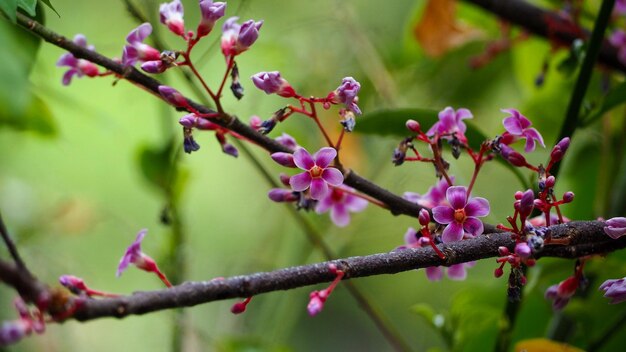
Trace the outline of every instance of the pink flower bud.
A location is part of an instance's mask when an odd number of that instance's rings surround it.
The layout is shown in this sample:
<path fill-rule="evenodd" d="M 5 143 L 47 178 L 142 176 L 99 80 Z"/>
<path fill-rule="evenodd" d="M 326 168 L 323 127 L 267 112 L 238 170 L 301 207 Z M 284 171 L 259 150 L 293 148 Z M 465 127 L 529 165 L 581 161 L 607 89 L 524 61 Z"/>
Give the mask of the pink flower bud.
<path fill-rule="evenodd" d="M 419 217 L 418 218 L 420 225 L 424 226 L 428 226 L 428 225 L 430 222 L 430 216 L 429 212 L 425 209 L 421 209 L 419 213 Z"/>
<path fill-rule="evenodd" d="M 521 242 L 516 244 L 515 248 L 515 252 L 519 257 L 524 258 L 528 258 L 531 254 L 531 249 L 528 245 L 528 244 L 524 242 Z"/>
<path fill-rule="evenodd" d="M 566 137 L 557 143 L 557 144 L 553 149 L 550 156 L 552 162 L 557 162 L 561 160 L 569 147 L 570 143 L 570 137 Z"/>
<path fill-rule="evenodd" d="M 164 3 L 160 5 L 160 22 L 164 24 L 175 34 L 180 36 L 184 36 L 185 34 L 183 15 L 183 6 L 180 0 L 174 0 L 169 3 Z"/>
<path fill-rule="evenodd" d="M 494 275 L 497 279 L 498 278 L 502 276 L 504 272 L 503 273 L 503 268 L 499 267 L 494 270 Z"/>
<path fill-rule="evenodd" d="M 252 76 L 251 78 L 253 82 L 256 87 L 262 90 L 267 94 L 277 94 L 283 97 L 288 98 L 296 96 L 296 94 L 292 86 L 282 77 L 278 71 L 271 72 L 260 72 Z"/>
<path fill-rule="evenodd" d="M 165 85 L 160 85 L 158 88 L 160 95 L 169 103 L 177 107 L 184 107 L 188 106 L 188 102 L 183 95 L 173 88 Z"/>
<path fill-rule="evenodd" d="M 411 119 L 406 121 L 406 126 L 409 131 L 416 133 L 420 133 L 421 131 L 421 127 L 419 123 L 419 122 L 416 121 Z"/>
<path fill-rule="evenodd" d="M 510 252 L 508 248 L 503 246 L 501 246 L 498 248 L 498 252 L 500 256 L 506 256 L 510 254 Z"/>
<path fill-rule="evenodd" d="M 272 154 L 271 153 L 271 158 L 276 162 L 281 165 L 286 167 L 295 168 L 296 166 L 294 159 L 293 154 L 281 152 L 277 152 Z"/>
<path fill-rule="evenodd" d="M 565 203 L 569 203 L 573 201 L 574 199 L 574 193 L 570 191 L 566 192 L 565 192 L 563 196 L 563 202 Z"/>
<path fill-rule="evenodd" d="M 318 291 L 313 291 L 310 295 L 310 300 L 307 306 L 307 311 L 310 316 L 314 316 L 320 313 L 322 310 L 324 306 L 326 299 L 325 295 L 323 295 L 323 290 L 322 292 Z"/>
<path fill-rule="evenodd" d="M 197 37 L 199 38 L 205 36 L 209 34 L 213 28 L 217 20 L 224 16 L 226 7 L 226 3 L 222 2 L 214 2 L 211 0 L 200 0 L 199 2 L 202 18 L 200 23 L 197 28 Z"/>
<path fill-rule="evenodd" d="M 509 147 L 503 144 L 500 145 L 501 152 L 501 156 L 511 164 L 514 166 L 518 167 L 522 167 L 526 165 L 527 164 L 526 160 L 521 154 Z"/>
<path fill-rule="evenodd" d="M 277 189 L 273 189 L 268 192 L 268 196 L 272 201 L 277 202 L 293 202 L 298 200 L 298 196 L 294 194 L 294 192 L 290 190 L 275 188 Z"/>

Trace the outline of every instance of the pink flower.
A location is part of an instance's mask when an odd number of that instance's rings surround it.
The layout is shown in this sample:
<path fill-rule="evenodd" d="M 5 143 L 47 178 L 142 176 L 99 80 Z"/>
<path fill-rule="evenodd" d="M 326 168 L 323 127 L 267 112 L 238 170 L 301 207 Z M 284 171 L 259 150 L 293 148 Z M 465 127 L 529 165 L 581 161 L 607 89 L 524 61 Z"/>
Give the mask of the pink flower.
<path fill-rule="evenodd" d="M 512 115 L 503 119 L 503 125 L 508 133 L 513 136 L 526 139 L 524 151 L 528 153 L 534 151 L 535 147 L 535 141 L 536 141 L 545 148 L 545 145 L 542 137 L 538 131 L 534 128 L 530 128 L 531 124 L 530 120 L 523 115 L 516 109 L 502 109 L 501 111 Z"/>
<path fill-rule="evenodd" d="M 610 304 L 615 304 L 620 303 L 626 301 L 626 278 L 620 279 L 606 280 L 599 288 L 599 290 L 604 290 L 605 292 L 604 297 L 611 299 Z"/>
<path fill-rule="evenodd" d="M 626 217 L 617 217 L 609 219 L 605 223 L 609 226 L 604 227 L 604 232 L 613 239 L 617 239 L 622 236 L 626 235 Z"/>
<path fill-rule="evenodd" d="M 165 25 L 175 34 L 184 37 L 185 33 L 184 22 L 183 17 L 184 11 L 182 3 L 178 0 L 174 0 L 169 3 L 164 3 L 160 5 L 160 22 Z"/>
<path fill-rule="evenodd" d="M 249 20 L 241 25 L 237 23 L 238 17 L 232 17 L 226 20 L 222 28 L 223 32 L 221 40 L 221 50 L 226 58 L 238 55 L 246 50 L 257 40 L 263 21 L 254 22 L 253 20 Z"/>
<path fill-rule="evenodd" d="M 309 153 L 305 148 L 298 148 L 294 153 L 294 162 L 298 168 L 305 170 L 305 172 L 295 175 L 290 178 L 290 184 L 293 190 L 299 192 L 306 190 L 310 187 L 310 194 L 312 199 L 320 200 L 329 193 L 328 185 L 335 186 L 340 186 L 343 182 L 343 174 L 337 169 L 329 166 L 337 154 L 335 149 L 328 147 L 324 147 L 312 156 Z"/>
<path fill-rule="evenodd" d="M 168 288 L 172 286 L 163 273 L 161 272 L 156 263 L 152 258 L 141 251 L 141 243 L 147 232 L 147 229 L 143 229 L 139 231 L 135 240 L 127 249 L 124 255 L 120 260 L 116 274 L 118 278 L 127 269 L 130 264 L 134 264 L 138 268 L 147 272 L 151 272 L 157 275 Z"/>
<path fill-rule="evenodd" d="M 205 36 L 210 33 L 214 26 L 217 20 L 224 16 L 226 7 L 226 3 L 222 2 L 214 2 L 211 0 L 199 0 L 199 2 L 202 18 L 200 23 L 197 28 L 197 37 L 199 38 Z"/>
<path fill-rule="evenodd" d="M 59 59 L 56 65 L 60 67 L 64 66 L 71 67 L 64 75 L 62 81 L 63 85 L 69 85 L 73 76 L 81 77 L 85 75 L 89 77 L 94 77 L 99 74 L 97 66 L 91 62 L 83 59 L 77 59 L 72 53 L 64 53 Z M 81 34 L 77 34 L 72 41 L 79 46 L 92 50 L 96 49 L 91 45 L 87 45 L 86 37 Z"/>
<path fill-rule="evenodd" d="M 349 212 L 358 212 L 362 211 L 367 207 L 368 203 L 365 199 L 356 196 L 345 191 L 353 191 L 353 189 L 345 186 L 342 187 L 333 187 L 329 193 L 318 202 L 315 209 L 316 213 L 321 214 L 330 210 L 330 216 L 333 223 L 340 227 L 344 227 L 348 225 L 350 221 L 350 216 Z"/>
<path fill-rule="evenodd" d="M 152 33 L 152 27 L 150 23 L 143 23 L 131 31 L 126 38 L 128 44 L 123 48 L 122 62 L 124 65 L 131 66 L 138 62 L 156 61 L 161 59 L 161 53 L 156 49 L 142 42 Z"/>
<path fill-rule="evenodd" d="M 429 188 L 427 192 L 423 196 L 417 193 L 409 192 L 405 192 L 403 196 L 405 199 L 418 204 L 426 208 L 431 209 L 437 206 L 447 204 L 445 197 L 447 189 L 450 187 L 445 179 L 441 179 L 437 184 Z M 451 177 L 452 182 L 454 182 L 454 177 Z"/>
<path fill-rule="evenodd" d="M 472 114 L 468 109 L 462 108 L 455 111 L 452 107 L 447 107 L 438 114 L 439 121 L 430 128 L 426 134 L 430 136 L 437 134 L 440 136 L 449 135 L 455 135 L 462 143 L 467 143 L 467 139 L 464 134 L 467 128 L 466 124 L 461 120 L 473 118 Z M 450 139 L 450 136 L 446 136 L 442 138 Z"/>
<path fill-rule="evenodd" d="M 467 199 L 467 189 L 462 186 L 452 186 L 447 189 L 446 194 L 446 199 L 450 205 L 438 206 L 432 209 L 434 220 L 442 224 L 448 224 L 442 234 L 442 239 L 444 243 L 462 240 L 465 231 L 471 235 L 476 236 L 482 234 L 484 228 L 482 222 L 476 217 L 484 217 L 490 212 L 489 202 L 484 198 L 479 197 Z"/>

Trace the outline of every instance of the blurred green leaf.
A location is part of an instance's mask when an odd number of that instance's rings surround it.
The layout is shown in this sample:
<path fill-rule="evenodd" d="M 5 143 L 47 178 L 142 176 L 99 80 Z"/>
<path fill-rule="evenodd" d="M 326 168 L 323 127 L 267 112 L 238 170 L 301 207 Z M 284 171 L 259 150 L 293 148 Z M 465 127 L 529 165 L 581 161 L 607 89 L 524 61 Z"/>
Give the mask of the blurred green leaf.
<path fill-rule="evenodd" d="M 22 131 L 31 131 L 39 134 L 43 136 L 55 136 L 57 132 L 56 126 L 51 112 L 47 104 L 39 97 L 33 94 L 30 98 L 30 102 L 23 113 L 19 115 L 12 114 L 8 114 L 4 111 L 0 110 L 0 126 L 7 126 Z"/>
<path fill-rule="evenodd" d="M 161 146 L 144 146 L 139 149 L 139 163 L 142 173 L 146 180 L 165 193 L 171 192 L 173 178 L 176 174 L 172 162 L 175 151 L 175 141 L 173 137 L 169 142 Z"/>
<path fill-rule="evenodd" d="M 611 89 L 602 100 L 598 109 L 590 114 L 587 118 L 584 119 L 584 125 L 587 125 L 592 122 L 599 118 L 607 112 L 626 102 L 626 82 L 622 82 L 622 83 Z"/>
<path fill-rule="evenodd" d="M 19 8 L 23 9 L 26 13 L 32 17 L 35 16 L 36 12 L 36 8 L 38 3 L 37 0 L 17 0 L 17 4 Z"/>
<path fill-rule="evenodd" d="M 18 5 L 17 0 L 4 0 L 0 1 L 0 9 L 8 18 L 11 22 L 16 23 L 16 17 L 17 7 Z"/>
<path fill-rule="evenodd" d="M 405 124 L 408 119 L 413 119 L 420 123 L 422 130 L 426 130 L 438 121 L 438 111 L 430 109 L 408 108 L 402 108 L 398 109 L 390 109 L 380 110 L 365 114 L 361 117 L 357 119 L 356 132 L 368 134 L 397 136 L 403 138 L 411 134 L 407 129 Z M 476 150 L 480 149 L 481 143 L 490 139 L 471 124 L 466 122 L 467 126 L 466 135 L 470 147 Z M 514 173 L 516 177 L 524 187 L 530 188 L 526 180 L 520 170 L 512 166 L 501 158 L 495 158 L 495 160 L 501 163 Z"/>

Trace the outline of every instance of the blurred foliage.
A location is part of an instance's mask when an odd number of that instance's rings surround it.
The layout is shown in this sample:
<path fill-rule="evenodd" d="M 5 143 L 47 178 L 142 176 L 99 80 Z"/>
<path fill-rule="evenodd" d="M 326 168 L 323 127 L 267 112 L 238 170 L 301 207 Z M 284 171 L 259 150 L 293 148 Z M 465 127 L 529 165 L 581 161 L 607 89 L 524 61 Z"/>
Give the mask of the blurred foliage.
<path fill-rule="evenodd" d="M 161 220 L 165 203 L 174 199 L 188 235 L 184 250 L 189 269 L 185 279 L 196 280 L 255 272 L 320 261 L 322 257 L 309 247 L 302 230 L 283 207 L 267 201 L 267 186 L 249 161 L 224 156 L 209 133 L 194 136 L 203 147 L 197 154 L 181 156 L 182 135 L 166 132 L 179 129 L 176 113 L 167 110 L 171 120 L 159 121 L 167 106 L 122 80 L 113 87 L 109 78 L 74 80 L 69 88 L 60 85 L 64 70 L 53 66 L 63 51 L 39 40 L 0 18 L 0 38 L 4 48 L 0 53 L 0 157 L 0 207 L 28 262 L 39 277 L 50 283 L 68 272 L 85 278 L 92 287 L 122 293 L 160 288 L 157 280 L 131 269 L 119 280 L 112 279 L 118 259 L 139 228 L 151 228 L 143 249 L 148 253 L 164 253 L 174 261 L 175 231 Z M 252 114 L 268 118 L 285 100 L 256 90 L 246 78 L 257 72 L 278 70 L 302 94 L 324 96 L 346 76 L 353 76 L 363 84 L 359 104 L 366 114 L 357 119 L 356 134 L 345 136 L 346 165 L 398 194 L 408 190 L 424 193 L 436 180 L 431 169 L 412 164 L 394 168 L 389 161 L 398 136 L 406 136 L 405 119 L 414 117 L 426 131 L 444 106 L 469 108 L 475 116 L 470 125 L 472 143 L 503 133 L 501 108 L 518 108 L 545 137 L 547 149 L 527 156 L 532 163 L 545 162 L 562 122 L 580 61 L 581 46 L 555 52 L 544 39 L 530 37 L 496 56 L 480 70 L 469 69 L 469 61 L 502 35 L 496 18 L 467 3 L 401 0 L 386 3 L 327 0 L 312 2 L 229 1 L 228 15 L 265 20 L 258 43 L 237 60 L 246 94 L 241 102 L 225 96 L 224 107 L 246 121 Z M 185 350 L 251 351 L 392 350 L 388 343 L 340 285 L 319 316 L 308 318 L 305 308 L 310 288 L 257 296 L 243 316 L 232 316 L 228 310 L 232 302 L 218 302 L 189 309 L 184 331 Z M 416 350 L 483 351 L 492 347 L 503 320 L 506 280 L 493 278 L 494 261 L 486 260 L 470 270 L 467 282 L 429 282 L 422 271 L 361 279 L 356 282 Z M 580 220 L 624 213 L 626 195 L 625 90 L 622 76 L 605 72 L 594 75 L 586 97 L 585 128 L 577 131 L 559 179 L 557 192 L 574 191 L 577 200 L 562 208 L 566 216 Z M 545 289 L 572 274 L 573 261 L 542 259 L 531 271 L 512 341 L 519 347 L 551 348 L 557 339 L 584 349 L 617 323 L 617 332 L 603 346 L 603 350 L 619 350 L 626 340 L 618 318 L 626 312 L 625 305 L 609 306 L 596 288 L 603 280 L 625 275 L 626 255 L 622 252 L 591 260 L 586 269 L 590 286 L 576 295 L 564 312 L 555 314 L 543 296 Z M 106 351 L 113 350 L 169 351 L 173 314 L 164 312 L 135 318 L 51 325 L 46 334 L 31 338 L 10 349 L 17 351 Z M 54 7 L 62 17 L 50 16 L 46 25 L 69 38 L 81 32 L 106 56 L 120 57 L 126 34 L 137 25 L 120 2 L 54 0 Z M 344 229 L 334 228 L 325 215 L 306 214 L 331 247 L 343 256 L 385 252 L 398 246 L 407 227 L 416 225 L 414 219 L 393 216 L 371 206 Z M 512 211 L 513 193 L 521 188 L 506 169 L 490 164 L 478 179 L 473 192 L 490 200 L 492 212 L 486 221 L 500 224 Z M 224 71 L 217 33 L 200 42 L 194 55 L 207 81 L 216 85 Z M 312 121 L 293 117 L 277 126 L 272 136 L 287 132 L 309 149 L 322 145 L 320 137 L 311 133 Z M 438 28 L 429 13 L 453 6 L 454 14 L 440 14 L 456 39 L 440 33 L 443 49 L 435 59 L 417 40 Z M 469 182 L 471 163 L 464 156 L 450 166 L 459 183 Z M 13 319 L 11 290 L 0 288 L 0 319 Z M 33 1 L 0 1 L 0 10 L 13 15 L 18 5 L 32 15 Z M 197 0 L 184 0 L 187 28 L 198 22 Z M 154 22 L 155 29 L 171 49 L 181 49 L 183 43 Z M 334 109 L 320 113 L 333 134 L 341 129 Z M 590 27 L 599 1 L 584 4 L 583 22 Z M 169 71 L 162 77 L 188 95 L 181 77 Z M 138 6 L 152 9 L 148 17 L 156 19 L 157 0 L 136 0 Z M 254 152 L 275 175 L 284 170 L 268 160 L 264 151 Z M 561 1 L 542 1 L 541 5 L 558 7 Z M 544 73 L 544 84 L 537 87 L 535 80 Z M 36 18 L 43 21 L 41 5 Z"/>

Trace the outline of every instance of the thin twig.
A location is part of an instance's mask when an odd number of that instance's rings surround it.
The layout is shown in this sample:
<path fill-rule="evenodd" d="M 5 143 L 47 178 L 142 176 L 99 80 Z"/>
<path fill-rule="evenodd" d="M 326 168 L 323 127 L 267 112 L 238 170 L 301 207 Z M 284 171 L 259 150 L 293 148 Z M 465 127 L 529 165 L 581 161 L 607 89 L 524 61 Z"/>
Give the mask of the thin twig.
<path fill-rule="evenodd" d="M 3 240 L 11 256 L 19 268 L 25 271 L 27 271 L 25 264 L 22 259 L 7 229 L 2 217 L 2 215 L 0 212 L 0 232 Z"/>

